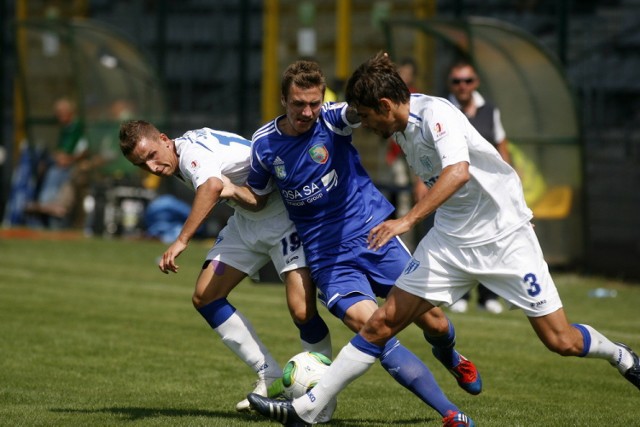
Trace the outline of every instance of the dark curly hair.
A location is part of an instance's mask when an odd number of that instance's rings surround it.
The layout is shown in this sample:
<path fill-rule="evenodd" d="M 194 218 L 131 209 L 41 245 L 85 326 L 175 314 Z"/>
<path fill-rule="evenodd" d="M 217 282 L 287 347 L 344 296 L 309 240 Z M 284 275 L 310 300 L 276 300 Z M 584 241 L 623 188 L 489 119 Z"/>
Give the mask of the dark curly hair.
<path fill-rule="evenodd" d="M 347 103 L 354 107 L 363 106 L 373 109 L 376 113 L 381 113 L 380 98 L 387 98 L 395 103 L 402 104 L 407 103 L 410 97 L 410 92 L 407 86 L 397 72 L 396 66 L 389 58 L 387 54 L 381 51 L 357 68 L 347 82 L 345 96 Z"/>

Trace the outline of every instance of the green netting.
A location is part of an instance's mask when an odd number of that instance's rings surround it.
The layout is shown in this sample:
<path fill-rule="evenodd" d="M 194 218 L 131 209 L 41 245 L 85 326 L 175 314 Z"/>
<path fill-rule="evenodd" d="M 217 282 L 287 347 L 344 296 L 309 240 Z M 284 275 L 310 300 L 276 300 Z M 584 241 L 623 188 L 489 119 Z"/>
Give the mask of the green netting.
<path fill-rule="evenodd" d="M 17 23 L 18 36 L 19 70 L 23 89 L 26 111 L 26 124 L 29 143 L 37 147 L 51 148 L 55 145 L 58 129 L 53 113 L 53 105 L 56 99 L 67 96 L 78 105 L 78 113 L 85 123 L 91 154 L 103 163 L 97 163 L 102 172 L 108 175 L 121 175 L 130 173 L 135 169 L 120 155 L 117 133 L 121 120 L 134 117 L 148 120 L 162 126 L 166 114 L 164 91 L 151 65 L 133 45 L 113 29 L 92 20 L 30 20 Z"/>

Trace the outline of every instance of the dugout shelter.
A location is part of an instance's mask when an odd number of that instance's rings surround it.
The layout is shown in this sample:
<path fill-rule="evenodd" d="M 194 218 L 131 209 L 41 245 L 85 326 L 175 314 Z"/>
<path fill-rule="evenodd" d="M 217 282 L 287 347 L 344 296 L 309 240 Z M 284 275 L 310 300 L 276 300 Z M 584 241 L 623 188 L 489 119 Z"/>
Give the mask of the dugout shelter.
<path fill-rule="evenodd" d="M 93 20 L 80 18 L 67 19 L 45 18 L 19 20 L 15 23 L 18 67 L 17 125 L 25 136 L 20 149 L 23 153 L 29 153 L 32 158 L 56 147 L 59 127 L 54 115 L 53 106 L 57 99 L 66 98 L 75 103 L 78 116 L 84 123 L 90 156 L 87 178 L 90 186 L 98 187 L 98 195 L 108 200 L 110 191 L 123 191 L 117 186 L 135 186 L 141 183 L 140 171 L 124 158 L 119 149 L 118 131 L 121 121 L 132 118 L 147 120 L 162 128 L 166 119 L 165 91 L 151 64 L 133 44 L 113 28 Z M 116 205 L 108 222 L 121 222 L 122 213 Z M 23 200 L 12 193 L 10 202 L 13 209 L 20 210 L 15 201 Z M 144 197 L 137 197 L 146 203 L 151 196 L 144 192 Z M 20 162 L 25 168 L 34 161 Z M 23 191 L 19 188 L 12 188 L 13 193 Z M 23 171 L 26 177 L 30 171 Z"/>
<path fill-rule="evenodd" d="M 53 112 L 53 105 L 56 99 L 66 97 L 76 102 L 79 115 L 85 124 L 91 152 L 104 158 L 104 166 L 106 173 L 125 173 L 133 169 L 119 153 L 117 131 L 120 121 L 135 116 L 161 125 L 165 119 L 166 112 L 164 91 L 150 64 L 138 49 L 115 30 L 103 24 L 87 19 L 43 19 L 20 20 L 16 25 L 19 81 L 21 88 L 24 116 L 23 121 L 28 141 L 32 146 L 55 147 L 58 128 Z"/>

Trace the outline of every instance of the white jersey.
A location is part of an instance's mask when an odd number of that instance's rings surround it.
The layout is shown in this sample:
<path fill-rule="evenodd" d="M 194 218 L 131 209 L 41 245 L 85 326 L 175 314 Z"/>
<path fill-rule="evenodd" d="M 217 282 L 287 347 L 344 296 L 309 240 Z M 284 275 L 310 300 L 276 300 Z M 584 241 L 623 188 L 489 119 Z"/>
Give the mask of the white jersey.
<path fill-rule="evenodd" d="M 432 187 L 445 167 L 463 161 L 469 163 L 470 180 L 437 209 L 434 227 L 457 247 L 471 247 L 495 241 L 531 220 L 532 213 L 525 203 L 521 182 L 514 169 L 501 159 L 496 149 L 478 133 L 461 111 L 445 99 L 421 94 L 412 94 L 410 102 L 410 114 L 407 127 L 403 132 L 397 132 L 393 136 L 407 156 L 409 165 L 428 187 Z"/>
<path fill-rule="evenodd" d="M 179 160 L 180 178 L 195 189 L 212 177 L 220 178 L 224 175 L 237 185 L 244 185 L 250 169 L 251 141 L 232 133 L 205 128 L 185 132 L 184 136 L 174 139 Z M 236 213 L 253 220 L 268 218 L 285 211 L 284 203 L 275 191 L 270 197 L 265 208 L 257 212 L 248 211 L 234 203 L 228 203 L 235 209 Z"/>

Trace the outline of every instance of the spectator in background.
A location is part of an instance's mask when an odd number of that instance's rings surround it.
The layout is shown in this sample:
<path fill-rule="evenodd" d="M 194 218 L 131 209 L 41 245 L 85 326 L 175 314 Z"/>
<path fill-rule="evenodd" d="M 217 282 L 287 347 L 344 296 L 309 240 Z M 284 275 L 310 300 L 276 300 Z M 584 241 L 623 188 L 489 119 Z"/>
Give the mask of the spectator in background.
<path fill-rule="evenodd" d="M 481 82 L 475 69 L 468 61 L 457 61 L 450 69 L 447 82 L 449 93 L 448 99 L 463 112 L 470 122 L 483 137 L 494 145 L 505 162 L 512 164 L 505 132 L 501 121 L 499 109 L 484 99 L 477 90 Z M 498 296 L 481 284 L 478 287 L 478 308 L 497 314 L 502 312 L 503 308 L 498 300 Z M 462 313 L 467 312 L 470 294 L 468 293 L 450 307 L 450 311 Z"/>
<path fill-rule="evenodd" d="M 88 150 L 88 142 L 84 135 L 84 124 L 77 116 L 75 103 L 67 98 L 59 98 L 54 105 L 54 112 L 60 128 L 57 144 L 45 169 L 42 184 L 38 193 L 36 202 L 27 205 L 26 211 L 34 216 L 34 225 L 42 226 L 50 228 L 63 228 L 69 226 L 72 220 L 72 213 L 78 198 L 72 180 L 73 175 L 79 162 L 87 156 Z"/>
<path fill-rule="evenodd" d="M 505 162 L 511 164 L 508 144 L 499 109 L 494 105 L 486 100 L 477 90 L 480 84 L 480 80 L 475 69 L 468 61 L 458 61 L 451 68 L 448 76 L 449 100 L 465 114 L 471 123 L 482 136 L 494 145 Z"/>

